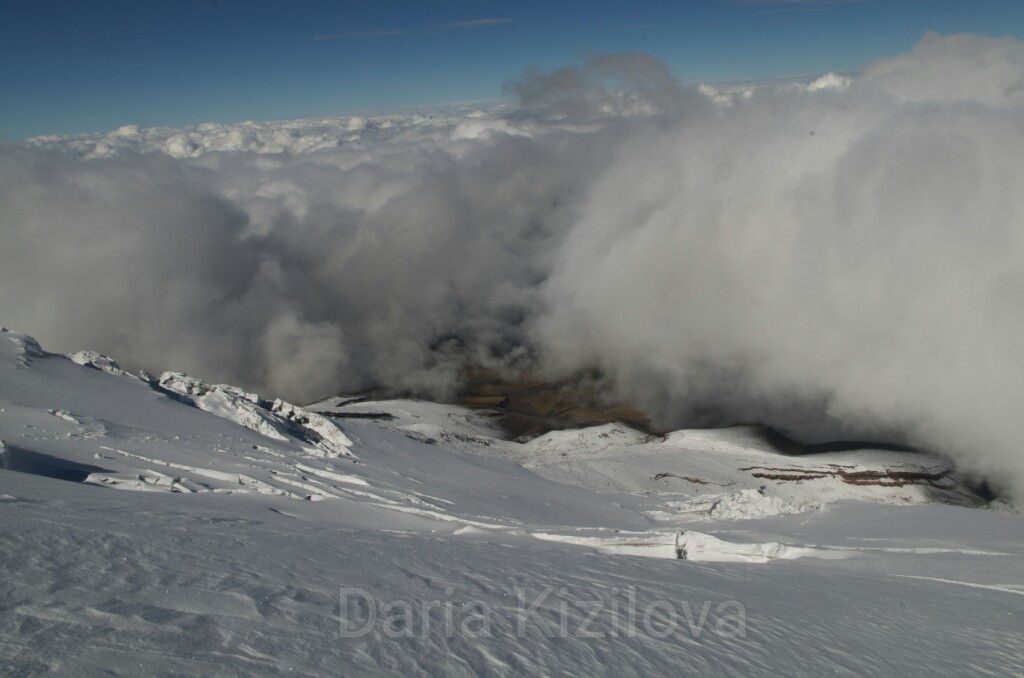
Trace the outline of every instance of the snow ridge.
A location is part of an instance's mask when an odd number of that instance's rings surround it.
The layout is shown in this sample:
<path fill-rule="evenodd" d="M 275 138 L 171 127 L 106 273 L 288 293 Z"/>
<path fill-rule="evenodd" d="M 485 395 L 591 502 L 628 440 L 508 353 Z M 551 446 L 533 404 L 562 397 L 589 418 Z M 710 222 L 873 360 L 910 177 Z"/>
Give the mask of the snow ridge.
<path fill-rule="evenodd" d="M 169 392 L 183 397 L 195 407 L 235 422 L 249 429 L 276 440 L 287 441 L 290 434 L 313 445 L 311 456 L 330 457 L 343 456 L 352 457 L 351 442 L 334 423 L 325 417 L 278 399 L 272 403 L 260 398 L 258 394 L 228 385 L 213 385 L 182 373 L 166 372 L 159 379 L 159 387 Z"/>
<path fill-rule="evenodd" d="M 4 334 L 14 345 L 17 356 L 17 361 L 19 365 L 26 367 L 30 365 L 35 359 L 42 358 L 48 355 L 34 338 L 28 335 L 11 331 L 6 328 L 0 328 L 0 333 Z"/>

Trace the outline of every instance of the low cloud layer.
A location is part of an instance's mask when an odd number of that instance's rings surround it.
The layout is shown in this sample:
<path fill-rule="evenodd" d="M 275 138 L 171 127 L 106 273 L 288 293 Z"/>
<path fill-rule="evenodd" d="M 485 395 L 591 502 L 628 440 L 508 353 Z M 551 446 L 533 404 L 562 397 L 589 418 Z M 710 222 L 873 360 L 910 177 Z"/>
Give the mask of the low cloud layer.
<path fill-rule="evenodd" d="M 651 411 L 665 425 L 765 420 L 807 439 L 850 437 L 900 438 L 947 452 L 972 469 L 993 473 L 1024 488 L 1024 462 L 1013 418 L 1024 397 L 1024 139 L 1024 44 L 1010 39 L 929 35 L 908 54 L 867 65 L 858 76 L 732 90 L 681 87 L 661 63 L 642 55 L 613 55 L 553 73 L 530 72 L 508 86 L 523 102 L 513 110 L 152 130 L 128 127 L 106 135 L 40 139 L 0 149 L 0 322 L 33 334 L 52 350 L 98 349 L 138 367 L 180 369 L 299 400 L 376 384 L 434 394 L 450 392 L 464 363 L 538 367 L 555 374 L 598 365 L 614 381 L 616 392 Z"/>

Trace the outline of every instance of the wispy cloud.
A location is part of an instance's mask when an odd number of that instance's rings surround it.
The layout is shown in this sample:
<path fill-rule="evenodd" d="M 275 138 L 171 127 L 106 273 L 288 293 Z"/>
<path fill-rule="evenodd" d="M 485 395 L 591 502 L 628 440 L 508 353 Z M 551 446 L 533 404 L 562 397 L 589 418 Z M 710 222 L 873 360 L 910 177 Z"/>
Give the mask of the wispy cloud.
<path fill-rule="evenodd" d="M 755 8 L 763 12 L 806 11 L 812 11 L 826 7 L 857 2 L 862 0 L 728 0 L 729 4 Z"/>
<path fill-rule="evenodd" d="M 318 35 L 313 37 L 314 40 L 332 40 L 350 38 L 381 37 L 404 35 L 420 32 L 467 29 L 499 25 L 510 23 L 514 20 L 507 18 L 479 18 L 447 23 L 404 29 L 390 29 L 346 32 L 342 33 Z"/>
<path fill-rule="evenodd" d="M 433 26 L 432 28 L 445 30 L 454 29 L 462 29 L 498 25 L 511 23 L 513 19 L 505 18 L 482 18 L 455 22 Z"/>
<path fill-rule="evenodd" d="M 380 30 L 366 31 L 348 32 L 336 34 L 330 34 L 313 36 L 313 40 L 331 40 L 347 38 L 378 37 L 404 35 L 411 31 L 395 29 L 393 30 Z"/>

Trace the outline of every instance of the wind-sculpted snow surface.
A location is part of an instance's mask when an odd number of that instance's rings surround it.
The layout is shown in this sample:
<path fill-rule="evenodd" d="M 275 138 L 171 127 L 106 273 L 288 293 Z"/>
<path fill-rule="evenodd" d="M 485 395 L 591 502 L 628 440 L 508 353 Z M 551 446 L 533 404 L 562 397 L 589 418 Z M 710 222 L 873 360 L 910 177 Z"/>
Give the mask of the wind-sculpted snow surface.
<path fill-rule="evenodd" d="M 241 389 L 168 373 L 158 382 L 123 373 L 108 357 L 49 354 L 27 335 L 0 333 L 0 637 L 0 673 L 7 675 L 278 675 L 674 675 L 683 670 L 704 675 L 854 675 L 1017 674 L 1024 668 L 1018 619 L 1024 584 L 1024 530 L 1019 515 L 937 503 L 940 499 L 968 504 L 972 494 L 947 473 L 945 490 L 928 497 L 885 485 L 870 490 L 828 475 L 828 470 L 941 467 L 944 461 L 912 453 L 871 450 L 790 458 L 760 446 L 749 430 L 681 432 L 659 439 L 616 425 L 559 433 L 524 445 L 504 439 L 483 413 L 420 401 L 333 398 L 308 408 L 268 402 Z M 296 434 L 308 426 L 359 457 L 311 454 L 312 444 Z M 789 481 L 757 478 L 753 467 L 797 467 L 822 477 Z M 264 408 L 276 428 L 253 427 L 250 407 Z M 796 495 L 806 502 L 799 515 L 787 515 Z M 557 483 L 559 467 L 572 482 Z"/>
<path fill-rule="evenodd" d="M 558 433 L 525 445 L 504 439 L 483 413 L 420 401 L 378 401 L 336 397 L 305 409 L 170 372 L 157 381 L 133 377 L 93 354 L 53 355 L 25 334 L 0 333 L 0 627 L 0 673 L 7 675 L 293 674 L 300 675 L 673 675 L 682 667 L 706 675 L 928 675 L 971 671 L 1012 676 L 1024 668 L 1018 618 L 1024 579 L 1024 530 L 1019 515 L 936 502 L 972 503 L 972 493 L 948 472 L 929 496 L 902 487 L 845 484 L 837 473 L 945 466 L 942 460 L 914 453 L 868 450 L 791 458 L 759 446 L 749 430 L 681 432 L 660 439 L 616 425 Z M 328 455 L 300 434 L 307 427 L 355 456 Z M 793 469 L 819 476 L 794 480 L 758 478 L 756 468 Z M 250 407 L 264 410 L 273 427 L 254 426 Z M 796 497 L 804 499 L 800 515 L 788 515 Z"/>
<path fill-rule="evenodd" d="M 378 385 L 427 396 L 452 395 L 467 365 L 563 373 L 598 368 L 616 388 L 615 397 L 652 415 L 659 429 L 764 421 L 806 441 L 868 438 L 937 449 L 1006 486 L 1024 487 L 1015 409 L 1024 399 L 1021 218 L 1024 213 L 1024 44 L 1009 38 L 929 34 L 911 52 L 808 82 L 691 87 L 678 84 L 665 65 L 641 54 L 608 55 L 554 72 L 529 71 L 508 87 L 518 106 L 310 120 L 201 125 L 181 130 L 132 128 L 79 137 L 34 139 L 0 148 L 0 316 L 63 351 L 89 346 L 119 358 L 127 369 L 180 370 L 296 403 Z"/>

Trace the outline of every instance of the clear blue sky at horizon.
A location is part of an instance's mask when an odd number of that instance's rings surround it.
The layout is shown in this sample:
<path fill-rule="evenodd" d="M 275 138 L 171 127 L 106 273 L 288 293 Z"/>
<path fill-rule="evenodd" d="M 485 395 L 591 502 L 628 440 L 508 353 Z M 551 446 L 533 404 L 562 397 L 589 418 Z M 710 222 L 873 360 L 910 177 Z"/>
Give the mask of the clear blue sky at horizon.
<path fill-rule="evenodd" d="M 202 123 L 306 117 L 501 97 L 503 83 L 534 65 L 551 70 L 599 53 L 641 50 L 665 61 L 682 81 L 737 81 L 853 70 L 876 58 L 907 51 L 929 30 L 1024 38 L 1024 1 L 1012 0 L 695 0 L 688 2 L 637 0 L 630 3 L 506 1 L 349 2 L 256 0 L 179 0 L 159 3 L 118 0 L 3 2 L 0 34 L 0 139 L 106 130 L 126 124 L 180 126 Z"/>

